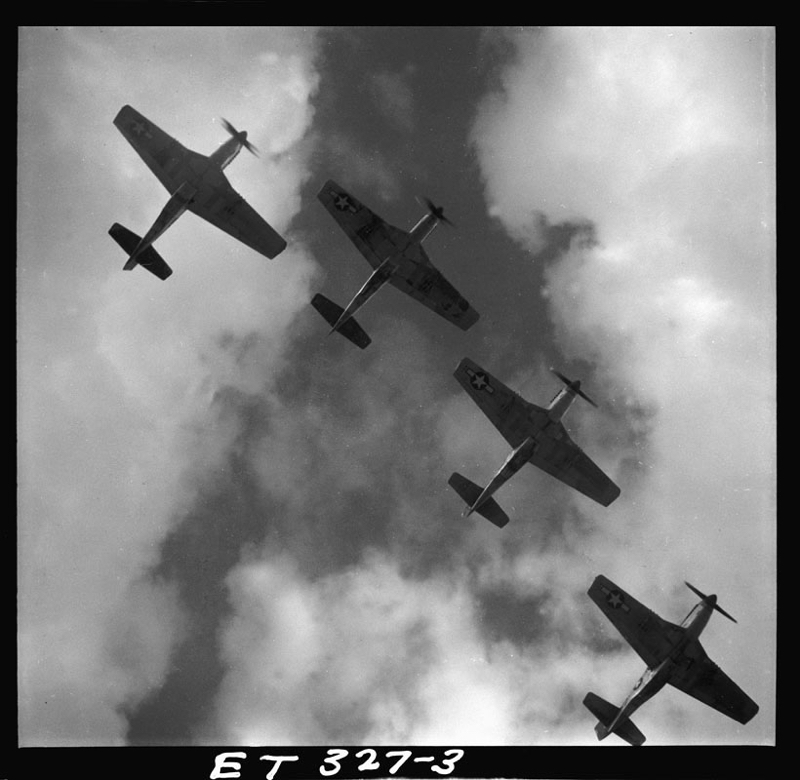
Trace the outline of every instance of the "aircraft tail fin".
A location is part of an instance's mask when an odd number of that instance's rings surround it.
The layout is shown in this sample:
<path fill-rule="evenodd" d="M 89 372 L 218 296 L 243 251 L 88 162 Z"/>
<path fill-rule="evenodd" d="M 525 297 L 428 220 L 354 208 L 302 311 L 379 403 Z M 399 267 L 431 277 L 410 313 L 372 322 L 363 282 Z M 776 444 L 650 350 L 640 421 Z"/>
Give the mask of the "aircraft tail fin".
<path fill-rule="evenodd" d="M 645 742 L 646 738 L 629 717 L 614 723 L 620 709 L 593 693 L 589 691 L 582 702 L 599 721 L 595 728 L 598 739 L 602 740 L 610 733 L 614 733 L 633 746 L 640 746 Z M 613 723 L 613 729 L 609 728 Z"/>
<path fill-rule="evenodd" d="M 371 343 L 371 339 L 353 317 L 350 317 L 336 330 L 361 349 L 365 348 Z M 311 301 L 311 305 L 320 313 L 331 326 L 335 326 L 344 310 L 331 300 L 320 294 L 316 294 Z"/>
<path fill-rule="evenodd" d="M 457 473 L 453 473 L 447 482 L 471 508 L 482 494 L 482 489 L 470 480 Z M 500 529 L 509 522 L 509 517 L 493 498 L 489 496 L 475 511 Z"/>
<path fill-rule="evenodd" d="M 132 263 L 129 259 L 124 266 L 124 270 L 130 270 L 137 264 L 141 265 L 160 279 L 165 280 L 172 274 L 172 270 L 154 248 L 150 246 L 139 254 Z M 130 255 L 134 252 L 140 241 L 140 237 L 119 223 L 114 223 L 108 232 L 125 252 Z"/>

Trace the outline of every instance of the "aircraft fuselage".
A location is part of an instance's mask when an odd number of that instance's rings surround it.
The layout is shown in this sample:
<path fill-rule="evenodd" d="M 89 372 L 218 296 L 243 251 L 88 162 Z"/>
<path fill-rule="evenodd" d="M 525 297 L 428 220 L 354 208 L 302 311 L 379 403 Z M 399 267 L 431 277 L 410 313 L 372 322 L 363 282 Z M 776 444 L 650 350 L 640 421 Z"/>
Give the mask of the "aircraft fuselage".
<path fill-rule="evenodd" d="M 224 170 L 236 157 L 240 152 L 247 135 L 246 131 L 241 133 L 242 138 L 234 136 L 225 141 L 219 148 L 208 157 L 209 161 L 220 170 Z"/>
<path fill-rule="evenodd" d="M 345 308 L 339 319 L 333 327 L 331 332 L 335 331 L 349 319 L 387 282 L 399 271 L 404 272 L 410 279 L 416 265 L 416 261 L 405 257 L 409 251 L 423 242 L 437 226 L 439 220 L 433 213 L 428 213 L 421 218 L 406 236 L 406 240 L 393 246 L 392 251 L 374 271 L 362 287 Z"/>
<path fill-rule="evenodd" d="M 668 683 L 672 665 L 671 659 L 667 658 L 654 668 L 647 668 L 643 674 L 636 683 L 620 708 L 615 718 L 607 727 L 599 722 L 596 727 L 596 733 L 601 740 L 613 731 L 617 724 L 631 717 L 634 712 L 663 688 Z"/>
<path fill-rule="evenodd" d="M 705 628 L 709 621 L 716 603 L 716 595 L 711 595 L 706 600 L 698 603 L 689 613 L 680 625 L 685 629 L 684 640 L 677 646 L 681 648 L 690 641 L 698 639 L 700 635 Z"/>
<path fill-rule="evenodd" d="M 530 432 L 526 439 L 512 451 L 503 465 L 488 484 L 472 507 L 467 508 L 466 516 L 473 512 L 529 461 L 535 449 L 540 448 L 544 454 L 550 449 L 548 440 L 560 440 L 564 434 L 564 428 L 561 419 L 575 400 L 576 394 L 570 387 L 566 387 L 557 393 L 546 410 L 546 416 L 539 411 L 534 412 L 534 407 L 529 407 L 525 429 Z M 581 383 L 576 382 L 575 386 L 579 388 Z"/>
<path fill-rule="evenodd" d="M 655 667 L 647 668 L 626 699 L 613 722 L 606 728 L 598 723 L 598 737 L 603 729 L 606 735 L 612 732 L 616 724 L 630 717 L 636 710 L 694 662 L 694 647 L 700 635 L 708 623 L 717 597 L 711 596 L 704 601 L 699 602 L 690 612 L 681 624 L 682 631 L 680 637 L 667 656 Z"/>
<path fill-rule="evenodd" d="M 160 214 L 127 261 L 125 268 L 129 270 L 135 266 L 137 257 L 168 229 L 189 207 L 198 196 L 203 197 L 204 193 L 213 192 L 214 180 L 219 178 L 223 169 L 235 159 L 242 147 L 242 141 L 237 137 L 233 137 L 224 142 L 210 157 L 194 153 L 189 156 L 179 155 L 171 157 L 182 169 L 180 178 L 184 179 L 183 183 L 174 191 Z M 168 164 L 164 167 L 171 175 Z"/>
<path fill-rule="evenodd" d="M 411 240 L 408 244 L 419 244 L 423 242 L 438 225 L 439 220 L 433 213 L 427 213 L 422 217 L 414 227 L 410 230 L 409 235 Z"/>
<path fill-rule="evenodd" d="M 566 412 L 568 411 L 576 397 L 576 393 L 569 387 L 565 387 L 554 397 L 547 409 L 548 418 L 553 421 L 560 421 Z M 579 387 L 580 383 L 576 381 L 576 385 Z"/>
<path fill-rule="evenodd" d="M 331 332 L 335 331 L 348 320 L 388 281 L 398 267 L 391 256 L 381 263 L 379 267 L 375 269 L 359 291 L 353 298 L 344 310 L 338 320 L 334 325 Z"/>
<path fill-rule="evenodd" d="M 537 441 L 533 436 L 529 436 L 510 454 L 503 465 L 489 483 L 472 506 L 468 508 L 467 516 L 478 509 L 489 497 L 511 477 L 515 474 L 529 461 L 532 454 L 537 445 Z"/>

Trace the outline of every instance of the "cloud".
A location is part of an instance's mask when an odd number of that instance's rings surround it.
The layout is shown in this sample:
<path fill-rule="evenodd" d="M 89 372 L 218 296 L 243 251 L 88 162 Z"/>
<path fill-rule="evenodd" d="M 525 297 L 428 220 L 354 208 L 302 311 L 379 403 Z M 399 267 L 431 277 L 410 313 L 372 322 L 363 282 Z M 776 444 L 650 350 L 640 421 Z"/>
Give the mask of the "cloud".
<path fill-rule="evenodd" d="M 105 231 L 117 219 L 143 233 L 168 196 L 110 123 L 121 105 L 131 103 L 188 146 L 208 154 L 226 139 L 211 119 L 223 115 L 247 130 L 269 157 L 263 163 L 246 155 L 231 166 L 231 182 L 284 234 L 300 203 L 299 190 L 308 175 L 309 148 L 303 143 L 313 113 L 309 103 L 316 87 L 313 33 L 266 31 L 255 37 L 246 30 L 28 29 L 21 34 L 21 166 L 19 376 L 24 391 L 19 403 L 20 545 L 20 739 L 22 744 L 122 744 L 128 724 L 119 713 L 162 684 L 173 649 L 183 636 L 185 615 L 174 585 L 149 574 L 159 559 L 159 547 L 239 433 L 240 421 L 218 416 L 217 398 L 227 387 L 251 394 L 269 387 L 286 356 L 296 315 L 305 307 L 316 265 L 299 242 L 274 262 L 265 260 L 188 214 L 158 244 L 175 273 L 166 285 L 142 272 L 119 273 L 124 258 Z M 44 222 L 34 204 L 46 205 Z"/>
<path fill-rule="evenodd" d="M 289 510 L 272 519 L 267 540 L 228 579 L 234 609 L 223 641 L 228 672 L 220 689 L 218 713 L 203 734 L 235 743 L 293 738 L 298 743 L 375 743 L 592 744 L 591 719 L 579 703 L 588 689 L 621 701 L 641 667 L 586 598 L 592 576 L 602 571 L 667 618 L 677 621 L 688 596 L 681 579 L 720 593 L 750 632 L 736 647 L 719 647 L 725 629 L 703 641 L 708 651 L 765 709 L 759 723 L 740 730 L 688 699 L 664 697 L 638 720 L 653 743 L 704 742 L 768 741 L 773 733 L 771 672 L 752 669 L 753 655 L 773 659 L 770 575 L 773 571 L 774 400 L 767 377 L 774 376 L 770 225 L 769 63 L 762 35 L 749 45 L 741 30 L 576 30 L 513 34 L 515 61 L 502 75 L 503 91 L 487 97 L 473 130 L 491 214 L 535 257 L 552 257 L 542 274 L 546 298 L 562 354 L 595 366 L 591 395 L 606 400 L 601 413 L 576 405 L 568 421 L 576 441 L 620 482 L 624 494 L 610 511 L 594 505 L 538 472 L 504 486 L 503 502 L 517 517 L 502 536 L 484 525 L 442 523 L 455 503 L 437 475 L 443 462 L 481 479 L 508 451 L 465 400 L 441 390 L 426 359 L 426 340 L 397 329 L 380 334 L 384 350 L 352 372 L 341 366 L 313 373 L 296 402 L 276 401 L 268 408 L 269 430 L 248 452 L 260 485 Z M 507 379 L 524 394 L 550 383 L 541 358 Z M 542 254 L 550 228 L 567 225 L 572 238 L 565 252 Z M 462 712 L 483 712 L 480 731 Z M 730 577 L 750 565 L 751 576 Z"/>
<path fill-rule="evenodd" d="M 282 740 L 302 744 L 526 744 L 581 743 L 579 728 L 572 719 L 591 680 L 592 663 L 580 658 L 589 636 L 577 606 L 586 587 L 585 572 L 574 566 L 574 544 L 550 542 L 546 554 L 530 543 L 530 533 L 545 533 L 522 514 L 508 535 L 498 535 L 491 526 L 458 519 L 459 501 L 442 482 L 442 463 L 455 463 L 453 442 L 461 441 L 459 427 L 474 431 L 474 409 L 453 404 L 446 379 L 430 365 L 430 345 L 410 326 L 396 322 L 373 335 L 387 348 L 367 355 L 358 373 L 347 362 L 329 360 L 325 371 L 303 369 L 296 380 L 299 391 L 263 405 L 264 428 L 251 437 L 248 461 L 260 485 L 281 507 L 276 511 L 264 510 L 266 540 L 248 551 L 227 578 L 232 611 L 223 628 L 222 657 L 226 672 L 219 690 L 215 716 L 195 733 L 198 741 L 251 744 Z M 548 493 L 545 503 L 537 495 L 536 511 L 552 511 L 559 505 Z M 505 618 L 513 605 L 520 605 L 514 617 Z"/>
<path fill-rule="evenodd" d="M 359 565 L 315 581 L 302 577 L 286 559 L 263 560 L 240 568 L 230 577 L 232 596 L 238 612 L 225 631 L 225 651 L 232 668 L 221 697 L 221 735 L 239 745 L 294 739 L 295 744 L 362 741 L 368 744 L 502 743 L 508 725 L 506 696 L 497 694 L 503 683 L 477 637 L 468 592 L 446 580 L 433 578 L 422 581 L 400 575 L 395 562 L 380 553 L 367 554 Z M 473 716 L 477 708 L 492 715 L 480 723 Z"/>
<path fill-rule="evenodd" d="M 303 416 L 292 405 L 274 408 L 272 430 L 252 452 L 263 486 L 291 508 L 280 538 L 293 557 L 278 556 L 269 542 L 229 578 L 234 614 L 225 635 L 227 674 L 219 698 L 219 714 L 205 733 L 244 743 L 293 737 L 300 743 L 408 744 L 594 744 L 590 717 L 580 703 L 587 689 L 621 702 L 642 666 L 589 601 L 585 593 L 594 575 L 603 571 L 670 621 L 691 605 L 680 580 L 703 580 L 736 605 L 750 633 L 741 646 L 714 649 L 715 636 L 704 641 L 710 655 L 765 707 L 761 728 L 738 729 L 688 699 L 664 697 L 637 721 L 653 743 L 767 741 L 772 731 L 769 675 L 751 671 L 753 653 L 774 658 L 774 645 L 757 639 L 769 634 L 770 589 L 729 576 L 731 565 L 757 549 L 759 572 L 774 570 L 770 541 L 773 405 L 770 389 L 770 317 L 760 305 L 769 300 L 768 256 L 756 270 L 763 288 L 754 292 L 743 276 L 765 241 L 760 221 L 769 210 L 769 188 L 752 197 L 761 214 L 722 251 L 707 237 L 718 222 L 742 217 L 729 203 L 751 186 L 768 133 L 731 96 L 721 117 L 741 123 L 741 134 L 720 126 L 692 90 L 705 90 L 718 107 L 717 48 L 729 59 L 733 44 L 721 33 L 702 39 L 699 49 L 658 44 L 658 31 L 557 31 L 513 37 L 518 60 L 503 76 L 504 92 L 487 98 L 474 131 L 491 213 L 534 254 L 544 246 L 543 226 L 574 225 L 572 242 L 543 272 L 546 298 L 564 356 L 595 364 L 591 395 L 607 400 L 601 413 L 576 405 L 568 420 L 575 439 L 621 483 L 624 495 L 610 511 L 594 505 L 538 472 L 503 488 L 503 502 L 516 519 L 500 536 L 484 525 L 441 523 L 453 513 L 455 497 L 426 484 L 425 463 L 450 464 L 481 481 L 508 452 L 503 441 L 464 398 L 426 383 L 425 349 L 409 350 L 414 336 L 382 334 L 382 355 L 350 377 L 334 367 L 325 380 L 336 389 L 333 406 L 316 382 L 302 399 Z M 532 392 L 552 382 L 541 359 L 504 380 L 535 402 L 547 403 Z M 437 434 L 433 441 L 411 437 L 404 421 L 416 419 L 415 389 Z M 688 175 L 700 166 L 724 191 L 712 197 Z M 733 415 L 746 420 L 748 450 L 737 450 Z M 732 259 L 736 274 L 723 259 L 734 247 L 746 254 Z M 741 166 L 740 173 L 722 162 L 730 151 Z M 368 526 L 375 553 L 363 554 Z M 358 549 L 345 550 L 344 539 L 360 539 Z M 582 119 L 595 114 L 593 133 Z"/>
<path fill-rule="evenodd" d="M 388 202 L 395 200 L 401 192 L 401 185 L 389 159 L 377 148 L 355 143 L 345 134 L 334 131 L 326 134 L 320 141 L 325 147 L 333 165 L 339 169 L 337 176 L 358 198 L 360 189 L 366 187 L 375 187 L 383 201 Z"/>
<path fill-rule="evenodd" d="M 768 29 L 711 28 L 597 29 L 570 28 L 513 34 L 515 59 L 502 75 L 502 89 L 487 98 L 476 120 L 474 141 L 479 152 L 490 212 L 536 256 L 546 238 L 541 226 L 569 223 L 592 225 L 574 235 L 570 249 L 544 269 L 545 292 L 560 345 L 566 356 L 591 361 L 597 366 L 595 382 L 622 407 L 647 409 L 646 449 L 629 450 L 625 459 L 644 461 L 633 482 L 624 480 L 622 499 L 599 522 L 590 555 L 597 567 L 613 563 L 602 537 L 621 525 L 632 556 L 609 574 L 645 601 L 687 576 L 696 576 L 738 603 L 748 633 L 738 649 L 717 661 L 765 706 L 761 724 L 750 728 L 758 740 L 771 733 L 772 675 L 743 673 L 746 656 L 775 659 L 768 615 L 774 614 L 774 588 L 762 576 L 774 572 L 775 438 L 773 35 Z"/>
<path fill-rule="evenodd" d="M 383 71 L 371 75 L 370 86 L 375 100 L 380 110 L 394 123 L 401 129 L 412 132 L 415 123 L 413 90 L 408 83 L 415 70 L 410 64 L 402 73 L 394 73 Z"/>

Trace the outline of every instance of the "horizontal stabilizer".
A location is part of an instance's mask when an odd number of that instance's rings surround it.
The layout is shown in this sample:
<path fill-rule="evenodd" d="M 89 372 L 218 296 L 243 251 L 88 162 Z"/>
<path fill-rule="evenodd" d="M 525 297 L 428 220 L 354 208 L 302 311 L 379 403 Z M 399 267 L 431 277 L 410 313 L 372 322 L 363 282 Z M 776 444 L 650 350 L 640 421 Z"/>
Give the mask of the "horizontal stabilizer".
<path fill-rule="evenodd" d="M 608 733 L 608 727 L 613 723 L 620 709 L 590 691 L 584 698 L 583 703 L 592 713 L 600 721 L 595 728 L 599 740 L 603 740 Z M 633 746 L 641 746 L 645 741 L 645 737 L 628 717 L 614 724 L 613 732 Z"/>
<path fill-rule="evenodd" d="M 471 508 L 481 495 L 483 489 L 458 473 L 453 473 L 447 482 Z M 488 497 L 479 507 L 474 510 L 499 528 L 504 527 L 509 521 L 509 517 L 496 502 L 494 498 Z"/>
<path fill-rule="evenodd" d="M 361 349 L 365 348 L 371 343 L 371 339 L 352 316 L 343 323 L 336 330 Z M 332 301 L 321 294 L 316 294 L 311 301 L 312 306 L 322 315 L 331 326 L 335 326 L 344 310 Z"/>
<path fill-rule="evenodd" d="M 141 252 L 136 258 L 136 262 L 144 267 L 160 279 L 165 280 L 172 274 L 172 270 L 154 248 L 150 246 Z M 129 256 L 134 252 L 140 241 L 140 237 L 119 223 L 114 223 L 108 232 Z M 129 271 L 127 263 L 125 267 Z"/>

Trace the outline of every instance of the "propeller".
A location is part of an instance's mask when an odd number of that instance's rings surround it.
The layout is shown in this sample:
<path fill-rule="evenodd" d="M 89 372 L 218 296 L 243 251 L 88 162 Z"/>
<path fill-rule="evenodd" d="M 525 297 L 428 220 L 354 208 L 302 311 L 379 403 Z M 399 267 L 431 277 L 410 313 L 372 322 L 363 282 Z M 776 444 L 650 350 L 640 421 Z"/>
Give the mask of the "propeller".
<path fill-rule="evenodd" d="M 581 384 L 580 380 L 572 381 L 556 370 L 551 368 L 551 372 L 555 375 L 573 391 L 596 408 L 600 407 L 580 389 Z"/>
<path fill-rule="evenodd" d="M 239 140 L 246 149 L 258 157 L 259 152 L 257 148 L 247 140 L 247 131 L 237 131 L 235 127 L 230 122 L 224 118 L 221 119 L 227 131 Z"/>
<path fill-rule="evenodd" d="M 714 595 L 707 596 L 685 580 L 685 584 L 706 603 L 711 605 L 716 610 L 732 621 L 736 623 L 736 620 L 716 603 L 717 597 Z"/>
<path fill-rule="evenodd" d="M 454 223 L 443 215 L 443 207 L 438 207 L 427 197 L 421 199 L 418 195 L 417 201 L 428 209 L 429 212 L 439 220 L 453 227 L 455 227 Z"/>

